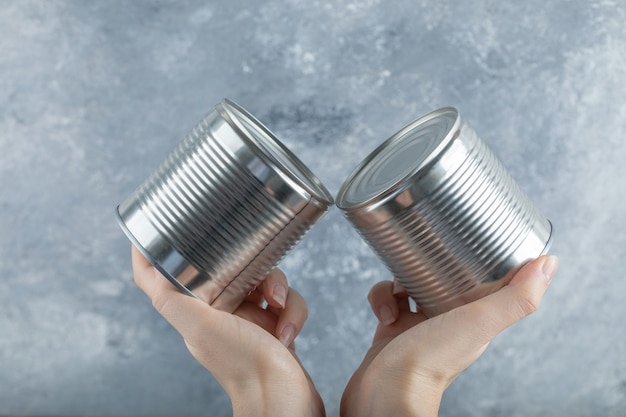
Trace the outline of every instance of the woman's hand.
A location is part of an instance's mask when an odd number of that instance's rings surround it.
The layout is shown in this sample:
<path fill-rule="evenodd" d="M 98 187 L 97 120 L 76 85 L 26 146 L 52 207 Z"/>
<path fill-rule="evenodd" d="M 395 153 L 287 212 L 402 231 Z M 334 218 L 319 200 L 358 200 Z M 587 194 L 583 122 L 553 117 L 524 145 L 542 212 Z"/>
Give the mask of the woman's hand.
<path fill-rule="evenodd" d="M 437 416 L 442 395 L 444 391 L 456 377 L 483 353 L 492 339 L 503 330 L 536 310 L 549 283 L 557 268 L 557 258 L 552 256 L 543 256 L 523 267 L 513 278 L 509 284 L 493 294 L 445 313 L 429 319 L 422 312 L 410 312 L 407 295 L 391 282 L 382 282 L 375 285 L 370 292 L 369 301 L 380 322 L 374 336 L 373 342 L 361 365 L 348 383 L 342 399 L 341 412 L 342 417 L 356 417 L 393 415 L 398 416 Z"/>
<path fill-rule="evenodd" d="M 297 358 L 293 341 L 301 329 L 307 317 L 306 302 L 299 293 L 288 287 L 285 275 L 279 270 L 272 271 L 263 282 L 241 305 L 233 314 L 220 311 L 197 299 L 181 293 L 164 277 L 133 246 L 132 259 L 135 282 L 151 299 L 154 307 L 182 336 L 191 354 L 207 369 L 211 372 L 230 397 L 234 416 L 321 416 L 325 414 L 322 401 L 309 376 Z"/>

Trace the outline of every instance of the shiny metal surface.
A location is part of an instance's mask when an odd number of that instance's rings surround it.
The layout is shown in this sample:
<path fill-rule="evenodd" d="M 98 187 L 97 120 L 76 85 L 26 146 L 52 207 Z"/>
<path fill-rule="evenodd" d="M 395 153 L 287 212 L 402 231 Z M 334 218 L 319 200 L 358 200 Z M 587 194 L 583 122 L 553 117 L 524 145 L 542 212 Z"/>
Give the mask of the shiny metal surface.
<path fill-rule="evenodd" d="M 547 251 L 552 233 L 552 226 L 514 181 L 499 161 L 454 108 L 442 108 L 411 123 L 389 139 L 367 157 L 344 183 L 337 196 L 337 205 L 426 314 L 432 316 L 479 298 L 502 287 L 521 265 Z"/>
<path fill-rule="evenodd" d="M 233 311 L 242 300 L 303 236 L 332 204 L 332 196 L 308 168 L 255 119 L 235 103 L 226 100 L 216 106 L 162 163 L 142 185 L 118 207 L 119 223 L 129 238 L 164 275 L 182 290 L 226 311 Z"/>

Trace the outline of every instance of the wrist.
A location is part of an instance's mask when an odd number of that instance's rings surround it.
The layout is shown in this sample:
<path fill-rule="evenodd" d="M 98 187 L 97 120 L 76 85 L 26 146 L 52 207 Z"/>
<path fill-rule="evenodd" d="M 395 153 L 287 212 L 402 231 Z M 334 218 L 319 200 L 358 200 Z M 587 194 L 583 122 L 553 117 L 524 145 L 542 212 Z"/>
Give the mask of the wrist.
<path fill-rule="evenodd" d="M 287 392 L 283 391 L 272 394 L 253 397 L 251 396 L 231 397 L 231 401 L 233 412 L 233 417 L 291 417 L 295 416 L 310 417 L 324 417 L 324 409 L 319 407 L 320 402 L 313 400 L 299 397 Z"/>
<path fill-rule="evenodd" d="M 291 417 L 295 416 L 310 417 L 323 417 L 325 413 L 321 399 L 315 390 L 310 390 L 307 381 L 300 383 L 289 381 L 282 381 L 278 383 L 272 383 L 256 381 L 252 383 L 247 382 L 234 389 L 227 390 L 233 409 L 233 417 Z"/>
<path fill-rule="evenodd" d="M 442 396 L 442 392 L 434 392 L 428 389 L 421 388 L 405 389 L 399 389 L 392 395 L 383 394 L 371 409 L 371 417 L 377 416 L 390 415 L 410 417 L 437 417 Z"/>
<path fill-rule="evenodd" d="M 358 388 L 345 403 L 342 408 L 342 417 L 359 417 L 393 415 L 411 417 L 437 417 L 445 386 L 434 380 L 409 372 L 395 373 L 381 371 L 379 372 L 368 372 L 364 375 Z"/>

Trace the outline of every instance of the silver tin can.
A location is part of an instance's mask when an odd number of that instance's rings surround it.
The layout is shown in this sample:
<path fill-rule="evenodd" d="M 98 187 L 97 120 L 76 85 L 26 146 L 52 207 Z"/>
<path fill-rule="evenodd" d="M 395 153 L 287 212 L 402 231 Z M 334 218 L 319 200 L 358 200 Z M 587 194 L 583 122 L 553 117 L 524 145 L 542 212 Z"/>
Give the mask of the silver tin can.
<path fill-rule="evenodd" d="M 244 298 L 305 234 L 333 203 L 332 197 L 316 176 L 267 129 L 245 110 L 229 100 L 224 100 L 214 108 L 170 154 L 161 164 L 118 208 L 119 224 L 128 237 L 156 268 L 181 290 L 225 311 L 234 311 Z"/>
<path fill-rule="evenodd" d="M 522 265 L 547 251 L 552 233 L 552 226 L 516 183 L 500 162 L 454 108 L 442 108 L 413 121 L 386 141 L 366 158 L 343 184 L 336 198 L 337 205 L 426 315 L 434 316 L 484 296 L 504 286 Z"/>

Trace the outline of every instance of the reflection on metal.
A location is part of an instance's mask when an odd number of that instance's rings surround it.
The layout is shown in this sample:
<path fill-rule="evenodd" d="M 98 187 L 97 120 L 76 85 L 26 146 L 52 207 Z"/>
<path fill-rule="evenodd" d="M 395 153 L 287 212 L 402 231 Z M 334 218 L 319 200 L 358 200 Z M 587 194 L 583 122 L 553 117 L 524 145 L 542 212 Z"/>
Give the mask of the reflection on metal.
<path fill-rule="evenodd" d="M 337 196 L 337 205 L 426 314 L 432 316 L 481 297 L 505 285 L 520 266 L 547 251 L 553 227 L 514 181 L 502 165 L 454 108 L 442 108 L 407 125 L 368 156 L 344 183 Z"/>
<path fill-rule="evenodd" d="M 214 108 L 145 181 L 141 186 L 118 207 L 119 223 L 129 238 L 165 276 L 183 291 L 226 311 L 233 311 L 245 297 L 303 236 L 333 203 L 331 195 L 302 162 L 278 141 L 275 136 L 243 109 L 231 101 L 225 100 Z"/>

